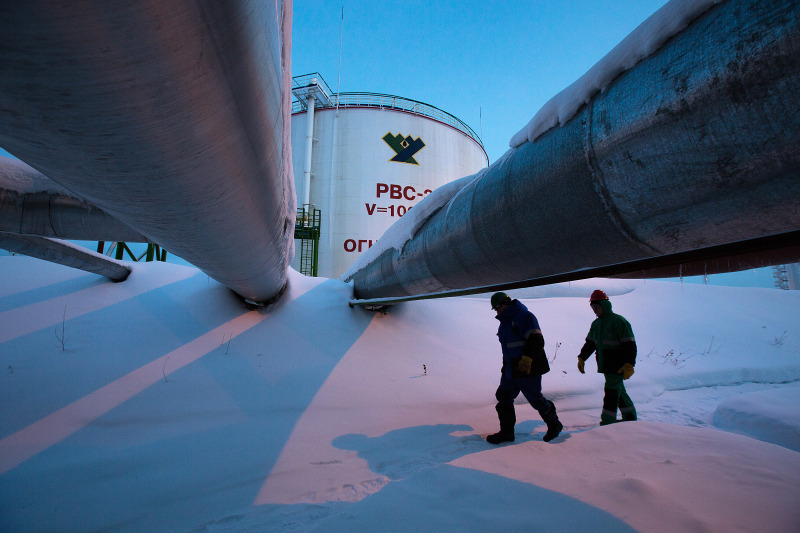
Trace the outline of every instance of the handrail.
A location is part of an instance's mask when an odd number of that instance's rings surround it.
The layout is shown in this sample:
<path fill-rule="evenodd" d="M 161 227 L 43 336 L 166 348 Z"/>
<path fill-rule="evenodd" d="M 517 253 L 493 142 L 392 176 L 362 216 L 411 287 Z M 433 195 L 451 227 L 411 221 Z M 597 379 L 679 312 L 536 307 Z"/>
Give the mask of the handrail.
<path fill-rule="evenodd" d="M 337 107 L 371 107 L 385 109 L 396 109 L 431 118 L 455 128 L 469 136 L 483 148 L 482 141 L 475 131 L 460 119 L 434 106 L 418 101 L 394 95 L 365 92 L 344 92 L 331 95 L 332 105 L 316 105 L 317 109 Z M 302 104 L 295 100 L 292 104 L 292 114 L 304 111 Z"/>
<path fill-rule="evenodd" d="M 296 76 L 292 78 L 292 89 L 303 87 L 314 84 L 318 85 L 328 94 L 332 94 L 332 93 L 326 82 L 318 72 L 314 72 L 312 73 Z"/>

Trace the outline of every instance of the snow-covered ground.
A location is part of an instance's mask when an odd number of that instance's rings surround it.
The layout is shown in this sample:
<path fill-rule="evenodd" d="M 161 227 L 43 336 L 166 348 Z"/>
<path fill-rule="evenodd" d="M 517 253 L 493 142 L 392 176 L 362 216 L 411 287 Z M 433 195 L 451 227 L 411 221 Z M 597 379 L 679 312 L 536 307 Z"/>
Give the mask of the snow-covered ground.
<path fill-rule="evenodd" d="M 545 395 L 556 403 L 566 431 L 550 444 L 541 441 L 545 426 L 532 408 L 519 401 L 516 442 L 494 447 L 483 440 L 498 427 L 493 405 L 500 364 L 495 321 L 486 298 L 456 298 L 405 303 L 382 315 L 347 306 L 351 287 L 338 281 L 290 275 L 290 290 L 273 310 L 248 312 L 230 292 L 192 267 L 164 263 L 136 264 L 129 280 L 115 284 L 90 274 L 18 256 L 0 256 L 0 531 L 487 531 L 800 531 L 800 292 L 649 281 L 595 280 L 512 292 L 538 316 L 553 370 L 543 378 Z M 635 375 L 626 383 L 640 414 L 640 421 L 598 427 L 602 395 L 602 375 L 576 372 L 576 356 L 593 317 L 586 298 L 593 288 L 605 289 L 617 311 L 631 320 L 640 350 Z"/>

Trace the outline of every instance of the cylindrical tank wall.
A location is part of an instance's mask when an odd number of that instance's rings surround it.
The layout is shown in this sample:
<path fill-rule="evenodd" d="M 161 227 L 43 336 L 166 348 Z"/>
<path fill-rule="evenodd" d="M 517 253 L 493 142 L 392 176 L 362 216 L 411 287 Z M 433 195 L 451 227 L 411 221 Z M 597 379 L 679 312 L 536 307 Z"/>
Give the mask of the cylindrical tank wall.
<path fill-rule="evenodd" d="M 800 290 L 800 263 L 794 263 L 792 264 L 786 265 L 787 270 L 788 288 L 791 290 Z"/>
<path fill-rule="evenodd" d="M 487 157 L 481 145 L 466 134 L 452 127 L 427 117 L 403 111 L 370 107 L 316 108 L 314 119 L 314 137 L 309 198 L 312 205 L 321 210 L 322 222 L 319 252 L 318 276 L 337 277 L 342 273 L 383 234 L 386 229 L 432 190 L 451 181 L 474 173 L 487 166 Z M 292 116 L 292 140 L 295 183 L 298 198 L 305 198 L 303 173 L 307 127 L 307 111 Z M 300 255 L 299 250 L 291 267 L 299 271 Z"/>

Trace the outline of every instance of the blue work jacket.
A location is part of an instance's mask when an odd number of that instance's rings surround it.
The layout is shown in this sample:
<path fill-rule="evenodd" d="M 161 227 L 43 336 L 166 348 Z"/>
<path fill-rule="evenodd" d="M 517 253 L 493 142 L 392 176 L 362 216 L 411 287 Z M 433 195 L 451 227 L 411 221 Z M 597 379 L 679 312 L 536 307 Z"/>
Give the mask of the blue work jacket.
<path fill-rule="evenodd" d="M 523 354 L 526 339 L 532 334 L 541 332 L 537 318 L 527 308 L 524 304 L 515 299 L 503 312 L 496 316 L 500 323 L 497 334 L 502 349 L 504 373 L 508 377 L 512 377 L 512 368 L 515 368 Z"/>

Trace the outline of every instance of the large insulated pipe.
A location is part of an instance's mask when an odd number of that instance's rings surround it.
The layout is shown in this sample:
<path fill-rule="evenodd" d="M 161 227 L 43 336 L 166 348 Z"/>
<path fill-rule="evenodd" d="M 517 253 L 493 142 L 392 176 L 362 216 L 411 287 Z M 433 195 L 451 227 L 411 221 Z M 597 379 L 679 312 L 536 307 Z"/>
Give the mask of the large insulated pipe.
<path fill-rule="evenodd" d="M 290 160 L 283 130 L 290 116 L 290 95 L 282 86 L 289 78 L 291 2 L 161 0 L 85 2 L 32 2 L 0 2 L 0 146 L 61 185 L 202 270 L 249 301 L 265 302 L 279 295 L 287 283 L 287 267 L 293 248 L 294 204 Z"/>
<path fill-rule="evenodd" d="M 0 231 L 45 237 L 54 237 L 71 240 L 99 240 L 133 242 L 147 242 L 146 238 L 118 220 L 59 186 L 34 169 L 17 160 L 6 157 L 0 157 Z"/>
<path fill-rule="evenodd" d="M 0 231 L 36 236 L 51 237 L 70 240 L 95 241 L 149 242 L 146 237 L 94 206 L 74 197 L 42 193 L 19 194 L 14 191 L 0 189 Z"/>
<path fill-rule="evenodd" d="M 123 264 L 102 255 L 55 240 L 37 236 L 12 234 L 0 231 L 0 248 L 13 252 L 41 259 L 105 276 L 115 281 L 124 281 L 130 274 L 130 269 Z"/>
<path fill-rule="evenodd" d="M 710 9 L 651 56 L 615 79 L 603 92 L 595 95 L 570 121 L 513 150 L 466 186 L 423 224 L 401 250 L 390 248 L 350 276 L 357 299 L 427 294 L 586 271 L 587 278 L 599 268 L 702 249 L 721 250 L 733 243 L 773 239 L 776 248 L 797 246 L 800 223 L 800 45 L 800 3 L 786 0 L 729 0 Z M 758 246 L 747 246 L 736 252 L 751 253 Z"/>

